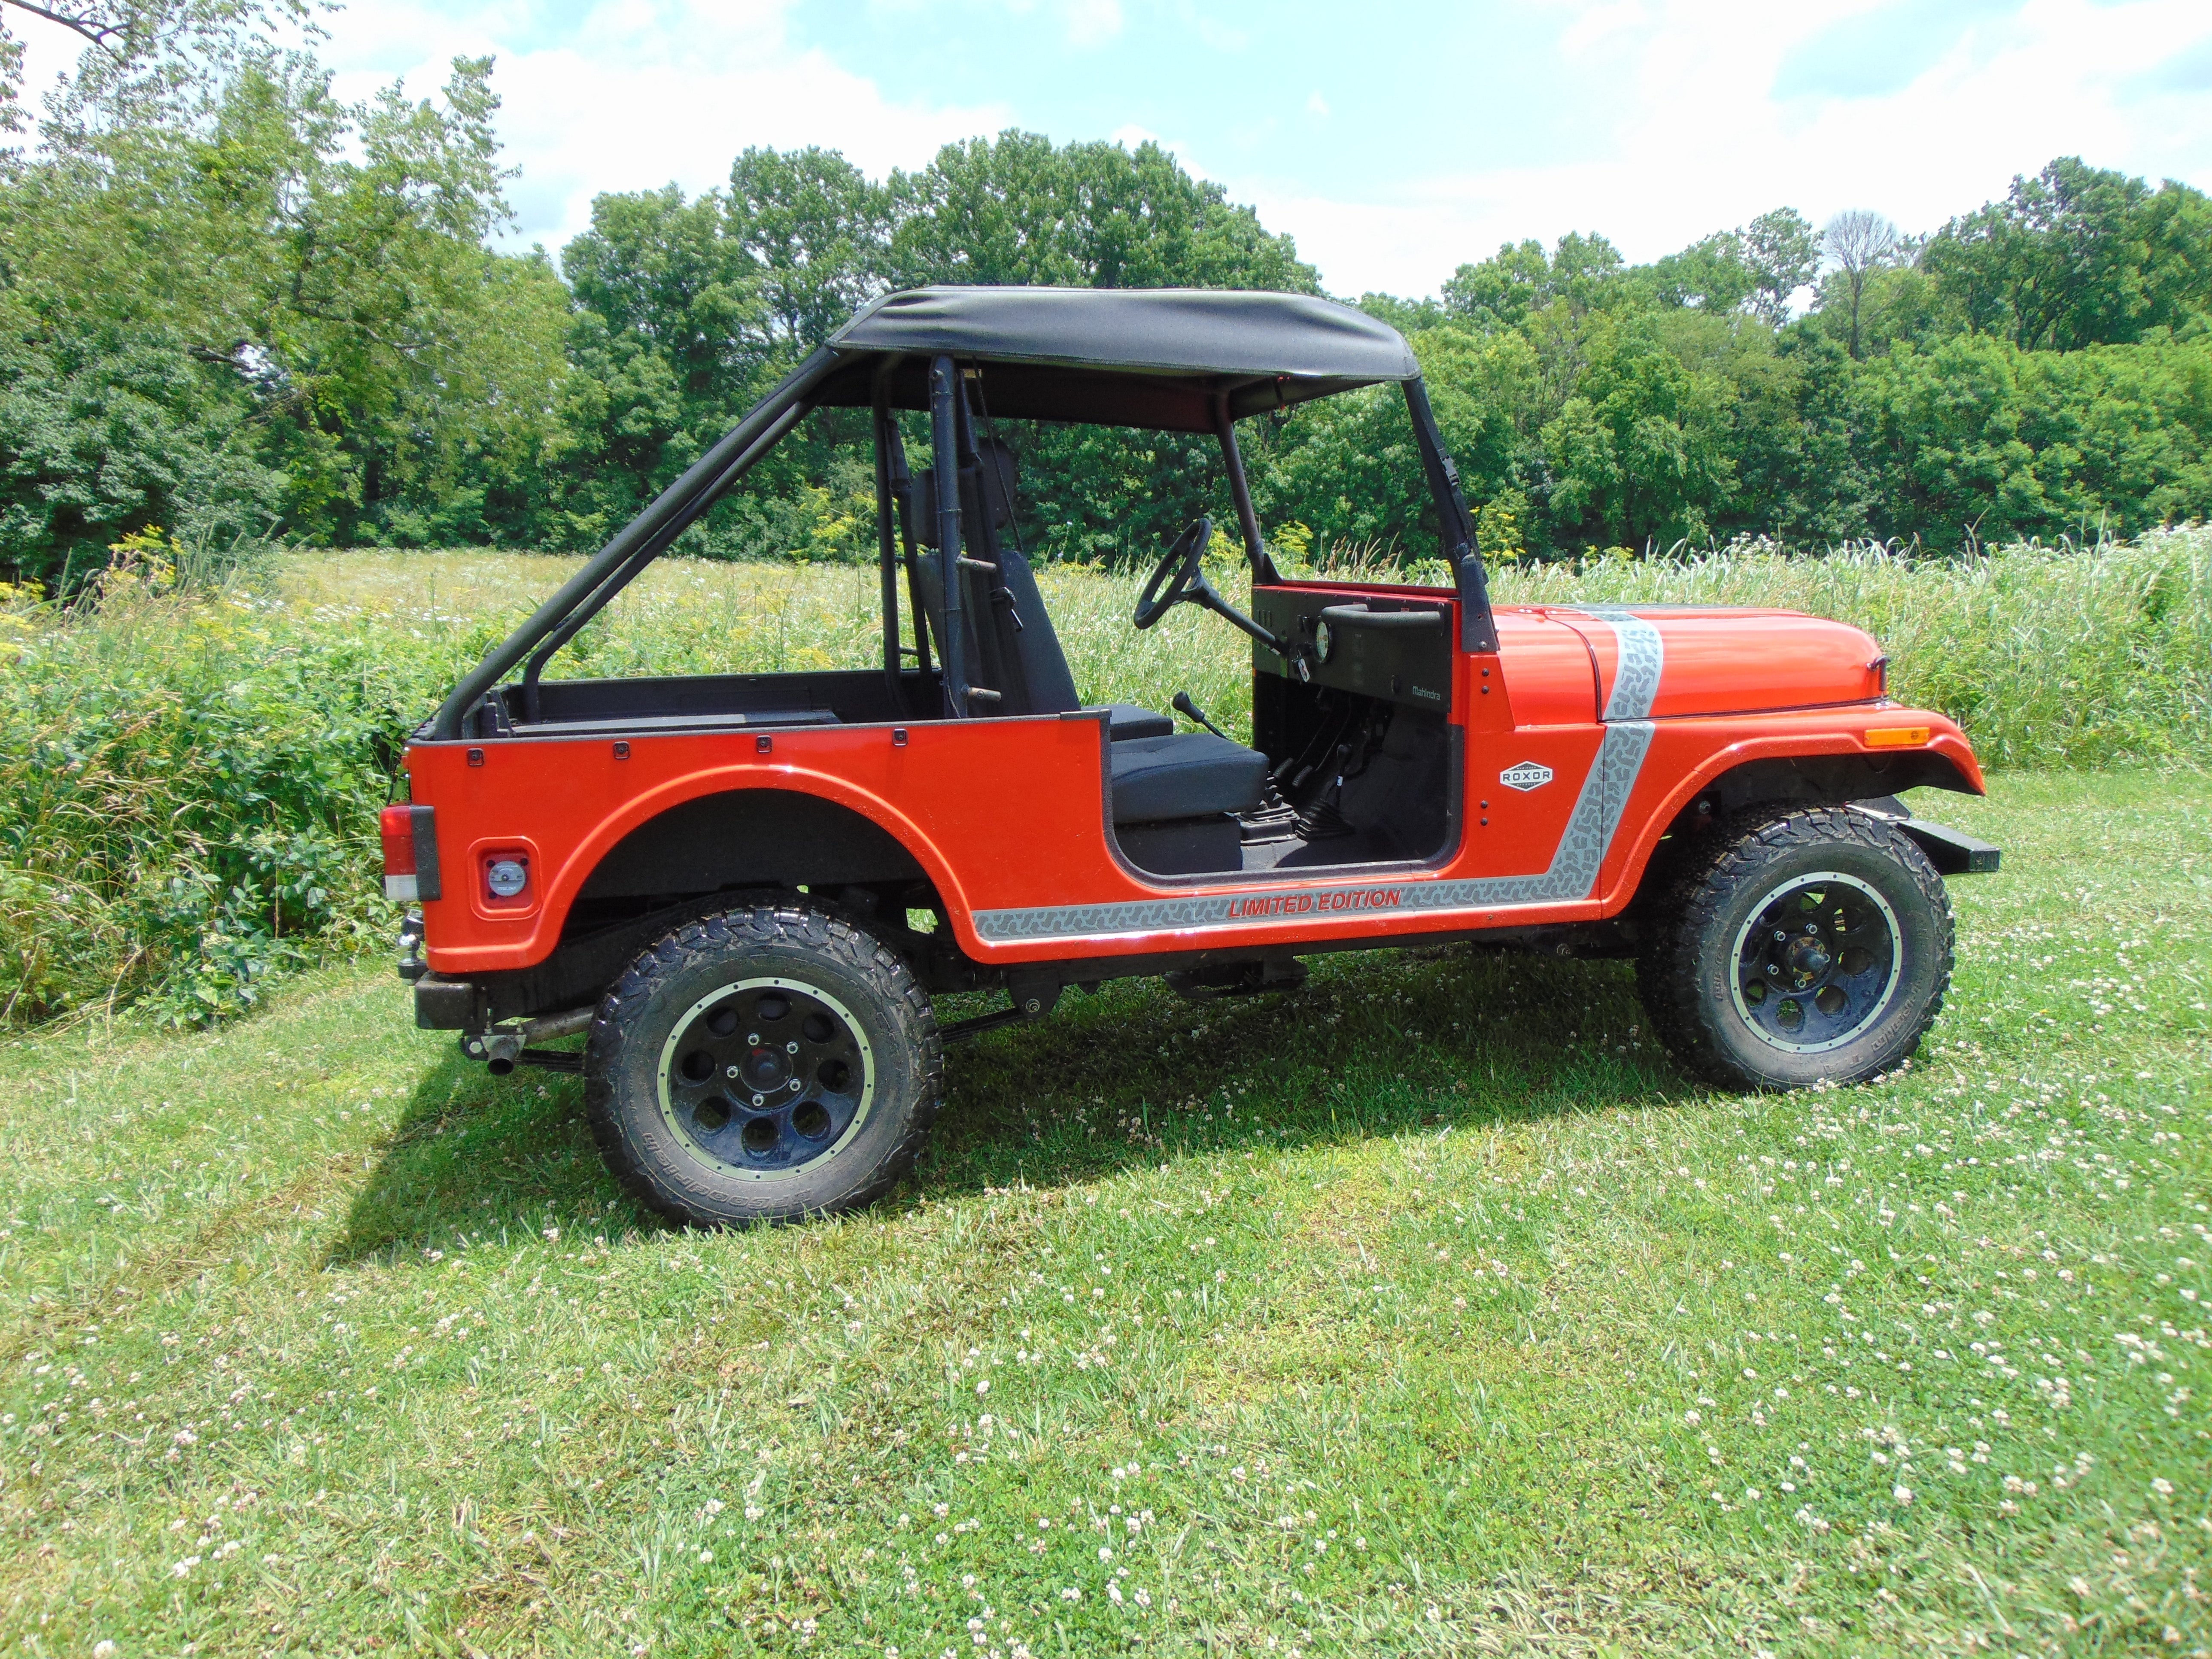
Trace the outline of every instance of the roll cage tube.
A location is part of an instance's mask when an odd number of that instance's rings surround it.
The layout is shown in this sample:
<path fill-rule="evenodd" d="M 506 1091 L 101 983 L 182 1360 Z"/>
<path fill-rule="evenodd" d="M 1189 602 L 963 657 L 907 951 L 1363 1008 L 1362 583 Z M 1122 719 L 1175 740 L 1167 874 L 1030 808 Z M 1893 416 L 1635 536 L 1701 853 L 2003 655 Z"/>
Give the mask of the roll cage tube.
<path fill-rule="evenodd" d="M 1229 396 L 1223 392 L 1213 400 L 1213 418 L 1234 505 L 1255 583 L 1273 584 L 1281 580 L 1264 545 L 1258 526 L 1229 409 Z"/>
<path fill-rule="evenodd" d="M 713 487 L 763 434 L 811 392 L 837 365 L 834 355 L 825 348 L 817 349 L 788 375 L 743 421 L 673 483 L 459 682 L 428 723 L 426 734 L 430 740 L 457 740 L 466 714 L 576 608 L 705 491 Z"/>
<path fill-rule="evenodd" d="M 966 673 L 966 627 L 958 561 L 962 543 L 957 411 L 962 391 L 958 368 L 951 356 L 939 356 L 933 361 L 929 382 L 938 532 L 938 548 L 945 618 L 944 638 L 939 641 L 944 662 L 944 695 L 952 718 L 966 718 L 969 687 Z"/>
<path fill-rule="evenodd" d="M 872 424 L 883 635 L 883 668 L 891 708 L 903 705 L 896 577 L 896 526 L 894 520 L 894 500 L 900 482 L 894 477 L 888 378 L 899 359 L 891 356 L 878 366 L 872 386 Z"/>
<path fill-rule="evenodd" d="M 1422 380 L 1417 377 L 1403 382 L 1409 412 L 1441 528 L 1444 555 L 1454 570 L 1461 614 L 1459 649 L 1464 653 L 1495 653 L 1498 647 L 1484 569 L 1472 520 L 1462 493 L 1455 466 L 1444 447 Z"/>
<path fill-rule="evenodd" d="M 811 406 L 802 402 L 792 405 L 707 488 L 699 492 L 551 631 L 532 653 L 526 664 L 521 686 L 527 719 L 540 718 L 539 680 L 550 659 L 731 488 L 808 413 Z"/>

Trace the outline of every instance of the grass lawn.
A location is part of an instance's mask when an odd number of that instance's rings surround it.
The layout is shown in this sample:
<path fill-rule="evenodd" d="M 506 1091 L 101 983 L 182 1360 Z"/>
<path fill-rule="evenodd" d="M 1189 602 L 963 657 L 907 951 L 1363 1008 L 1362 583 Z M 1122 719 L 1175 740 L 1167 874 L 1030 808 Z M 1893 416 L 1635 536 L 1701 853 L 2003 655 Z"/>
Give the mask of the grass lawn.
<path fill-rule="evenodd" d="M 955 1052 L 936 1148 L 895 1201 L 830 1225 L 705 1237 L 647 1225 L 599 1170 L 570 1077 L 489 1078 L 409 1024 L 403 988 L 380 965 L 295 981 L 264 1014 L 212 1034 L 170 1038 L 79 1023 L 1 1046 L 0 1309 L 0 1644 L 21 1654 L 432 1653 L 1059 1655 L 1129 1649 L 1248 1653 L 2184 1653 L 2212 1652 L 2212 781 L 2132 775 L 1999 778 L 1993 800 L 1923 805 L 2008 848 L 2004 875 L 1957 883 L 1961 963 L 1946 1015 L 1910 1072 L 1872 1086 L 1789 1097 L 1717 1096 L 1687 1083 L 1644 1034 L 1626 968 L 1440 952 L 1320 958 L 1303 994 L 1194 1007 L 1154 985 L 1123 985 Z"/>

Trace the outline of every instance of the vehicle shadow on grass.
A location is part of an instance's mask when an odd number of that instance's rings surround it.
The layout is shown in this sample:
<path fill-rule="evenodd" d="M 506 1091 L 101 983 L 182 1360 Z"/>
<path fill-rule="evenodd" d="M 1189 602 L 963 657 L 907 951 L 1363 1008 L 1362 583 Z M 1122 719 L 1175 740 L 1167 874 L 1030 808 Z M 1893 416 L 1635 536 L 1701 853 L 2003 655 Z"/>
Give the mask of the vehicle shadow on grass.
<path fill-rule="evenodd" d="M 1002 1030 L 950 1054 L 947 1102 L 915 1182 L 931 1199 L 1013 1183 L 1055 1184 L 1198 1154 L 1285 1150 L 1636 1106 L 1668 1107 L 1697 1092 L 1653 1038 L 1626 963 L 1561 961 L 1443 946 L 1424 951 L 1369 951 L 1314 959 L 1312 978 L 1298 991 L 1192 1004 L 1155 981 L 1106 985 L 1095 998 L 1071 989 L 1048 1020 Z"/>
<path fill-rule="evenodd" d="M 948 1051 L 946 1101 L 921 1162 L 891 1205 L 943 1201 L 1021 1182 L 1054 1187 L 1196 1155 L 1300 1148 L 1635 1106 L 1666 1107 L 1694 1091 L 1653 1041 L 1625 963 L 1564 962 L 1445 948 L 1423 952 L 1364 952 L 1318 959 L 1308 985 L 1296 992 L 1194 1005 L 1154 981 L 1109 982 L 1095 997 L 1071 989 L 1047 1019 L 997 1030 Z M 525 1069 L 501 1079 L 452 1052 L 425 1072 L 330 1255 L 336 1266 L 558 1228 L 609 1233 L 660 1224 L 618 1191 L 592 1146 L 574 1075 Z M 947 1021 L 997 1006 L 994 998 L 942 1000 L 939 1018 Z"/>
<path fill-rule="evenodd" d="M 453 1050 L 443 1054 L 418 1079 L 395 1130 L 348 1211 L 343 1232 L 327 1254 L 332 1266 L 397 1258 L 417 1250 L 452 1249 L 553 1225 L 618 1230 L 646 1223 L 617 1189 L 601 1164 L 584 1117 L 580 1079 L 573 1074 L 526 1068 L 501 1079 Z"/>

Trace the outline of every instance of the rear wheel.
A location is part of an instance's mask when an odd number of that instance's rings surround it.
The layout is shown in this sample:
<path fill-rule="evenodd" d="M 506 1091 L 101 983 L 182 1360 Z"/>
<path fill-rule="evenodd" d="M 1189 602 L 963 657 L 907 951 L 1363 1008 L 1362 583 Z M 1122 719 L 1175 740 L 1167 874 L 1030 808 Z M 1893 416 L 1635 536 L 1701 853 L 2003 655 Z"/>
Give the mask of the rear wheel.
<path fill-rule="evenodd" d="M 600 1006 L 586 1056 L 586 1100 L 595 1137 L 611 1170 L 633 1195 L 664 1215 L 697 1226 L 782 1219 L 860 1206 L 884 1193 L 912 1164 L 939 1103 L 942 1054 L 929 1002 L 902 961 L 866 932 L 842 918 L 805 905 L 764 905 L 711 915 L 671 933 L 636 959 Z"/>
<path fill-rule="evenodd" d="M 1892 1068 L 1914 1052 L 1940 1010 L 1952 970 L 1954 927 L 1943 882 L 1918 847 L 1891 825 L 1844 807 L 1806 809 L 1743 823 L 1717 852 L 1682 873 L 1657 909 L 1664 920 L 1638 962 L 1638 988 L 1660 1036 L 1690 1069 L 1730 1087 L 1790 1088 L 1860 1080 Z"/>

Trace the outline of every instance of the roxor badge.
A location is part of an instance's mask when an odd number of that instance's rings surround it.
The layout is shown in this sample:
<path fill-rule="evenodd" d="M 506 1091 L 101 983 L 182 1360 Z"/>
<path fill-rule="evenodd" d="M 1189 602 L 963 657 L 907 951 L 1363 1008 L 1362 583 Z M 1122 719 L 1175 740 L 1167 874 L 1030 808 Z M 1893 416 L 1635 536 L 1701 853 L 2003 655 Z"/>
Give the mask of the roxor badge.
<path fill-rule="evenodd" d="M 1551 781 L 1554 774 L 1551 768 L 1532 762 L 1523 762 L 1506 769 L 1500 774 L 1500 782 L 1509 787 L 1523 792 L 1533 790 Z"/>

